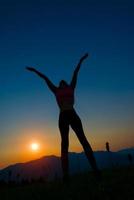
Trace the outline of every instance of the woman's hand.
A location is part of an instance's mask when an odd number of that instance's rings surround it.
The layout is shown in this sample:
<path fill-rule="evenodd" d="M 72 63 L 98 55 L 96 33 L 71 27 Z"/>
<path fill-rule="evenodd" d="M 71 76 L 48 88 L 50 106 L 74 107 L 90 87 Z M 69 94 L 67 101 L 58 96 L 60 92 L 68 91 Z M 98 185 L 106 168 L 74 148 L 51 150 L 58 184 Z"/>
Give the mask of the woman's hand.
<path fill-rule="evenodd" d="M 35 72 L 37 70 L 32 67 L 26 67 L 27 70 Z"/>
<path fill-rule="evenodd" d="M 80 60 L 81 61 L 82 61 L 88 57 L 89 56 L 87 52 Z"/>

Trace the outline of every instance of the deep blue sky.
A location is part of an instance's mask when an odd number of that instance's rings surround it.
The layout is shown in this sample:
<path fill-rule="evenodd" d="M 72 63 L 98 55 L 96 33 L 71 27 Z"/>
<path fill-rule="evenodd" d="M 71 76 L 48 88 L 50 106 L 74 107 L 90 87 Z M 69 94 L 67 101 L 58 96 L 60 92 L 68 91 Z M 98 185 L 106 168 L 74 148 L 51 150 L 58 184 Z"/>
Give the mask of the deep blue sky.
<path fill-rule="evenodd" d="M 0 0 L 0 71 L 0 108 L 1 112 L 0 119 L 0 135 L 1 139 L 0 144 L 1 151 L 5 152 L 4 147 L 6 146 L 7 150 L 7 154 L 3 154 L 3 159 L 7 157 L 10 150 L 9 146 L 12 142 L 10 138 L 16 142 L 16 137 L 22 138 L 24 133 L 21 133 L 24 127 L 39 129 L 37 127 L 47 128 L 50 135 L 59 140 L 57 133 L 58 131 L 57 126 L 58 110 L 53 96 L 49 91 L 46 86 L 37 76 L 25 70 L 25 66 L 29 65 L 35 67 L 46 74 L 56 85 L 62 79 L 70 80 L 74 69 L 82 55 L 87 52 L 91 54 L 90 58 L 84 62 L 80 72 L 76 93 L 76 107 L 83 121 L 87 136 L 95 149 L 103 148 L 107 139 L 113 144 L 113 149 L 117 149 L 133 145 L 132 140 L 134 132 L 134 103 L 134 63 L 133 59 L 134 47 L 134 16 L 133 1 L 127 0 L 111 0 L 107 1 L 99 0 L 77 0 L 59 1 L 61 0 L 15 1 Z"/>

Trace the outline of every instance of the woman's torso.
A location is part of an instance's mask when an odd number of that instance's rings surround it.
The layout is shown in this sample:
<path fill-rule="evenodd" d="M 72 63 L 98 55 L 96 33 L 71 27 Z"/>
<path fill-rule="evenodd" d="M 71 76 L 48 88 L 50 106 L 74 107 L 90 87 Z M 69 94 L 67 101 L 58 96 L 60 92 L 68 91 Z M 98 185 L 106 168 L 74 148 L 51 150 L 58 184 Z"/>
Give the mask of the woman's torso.
<path fill-rule="evenodd" d="M 67 86 L 63 88 L 57 88 L 55 95 L 56 97 L 57 103 L 60 109 L 60 111 L 70 110 L 73 109 L 74 101 L 74 90 L 70 87 L 72 86 Z"/>

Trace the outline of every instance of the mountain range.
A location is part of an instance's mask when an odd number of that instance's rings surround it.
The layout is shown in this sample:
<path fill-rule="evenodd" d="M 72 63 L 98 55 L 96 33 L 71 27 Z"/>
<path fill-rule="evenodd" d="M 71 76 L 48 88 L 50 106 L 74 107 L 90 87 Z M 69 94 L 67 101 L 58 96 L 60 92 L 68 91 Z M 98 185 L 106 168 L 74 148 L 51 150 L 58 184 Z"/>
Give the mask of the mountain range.
<path fill-rule="evenodd" d="M 20 182 L 23 180 L 28 180 L 28 181 L 41 179 L 46 180 L 53 180 L 62 176 L 62 172 L 61 165 L 60 157 L 52 155 L 50 156 L 46 156 L 42 157 L 39 159 L 34 160 L 24 163 L 19 163 L 12 165 L 9 166 L 1 170 L 0 171 L 0 180 L 9 181 L 13 181 Z M 115 152 L 99 151 L 94 152 L 95 157 L 98 165 L 100 169 L 109 168 L 113 168 L 122 166 L 126 166 L 132 164 L 129 162 L 134 162 L 134 148 L 129 148 L 127 149 L 123 149 L 119 151 Z M 70 174 L 73 174 L 77 173 L 91 170 L 90 164 L 89 164 L 84 152 L 78 153 L 70 152 L 69 155 L 70 170 Z M 132 161 L 129 160 L 128 155 L 130 153 L 132 157 Z"/>

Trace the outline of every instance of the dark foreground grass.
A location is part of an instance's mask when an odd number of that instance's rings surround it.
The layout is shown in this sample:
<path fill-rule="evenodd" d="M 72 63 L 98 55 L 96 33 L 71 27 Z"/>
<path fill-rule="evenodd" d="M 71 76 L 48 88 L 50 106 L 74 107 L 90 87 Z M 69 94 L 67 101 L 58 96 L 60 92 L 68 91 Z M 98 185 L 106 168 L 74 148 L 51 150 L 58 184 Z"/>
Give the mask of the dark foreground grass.
<path fill-rule="evenodd" d="M 66 186 L 61 183 L 61 181 L 55 181 L 51 183 L 34 183 L 21 186 L 1 186 L 0 189 L 0 199 L 3 200 L 55 200 L 53 199 L 62 200 L 96 200 L 94 199 L 101 200 L 134 200 L 134 168 L 130 167 L 132 168 L 122 168 L 107 170 L 103 170 L 102 173 L 102 179 L 103 180 L 98 183 L 96 181 L 92 173 L 84 173 L 76 175 L 72 177 L 71 178 L 71 182 L 69 186 Z"/>

